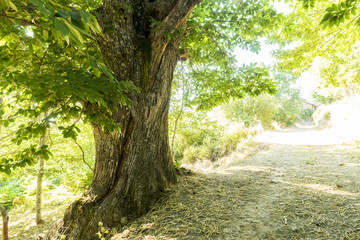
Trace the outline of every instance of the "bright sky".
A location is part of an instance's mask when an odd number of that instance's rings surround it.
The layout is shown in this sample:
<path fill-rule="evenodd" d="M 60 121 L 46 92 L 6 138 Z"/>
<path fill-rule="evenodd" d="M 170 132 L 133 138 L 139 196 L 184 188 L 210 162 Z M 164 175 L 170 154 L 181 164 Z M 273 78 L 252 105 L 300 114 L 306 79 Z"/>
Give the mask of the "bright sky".
<path fill-rule="evenodd" d="M 249 51 L 243 50 L 239 48 L 235 50 L 235 51 L 239 64 L 242 65 L 243 63 L 248 64 L 256 62 L 260 63 L 264 63 L 266 65 L 272 65 L 274 61 L 274 57 L 273 59 L 270 54 L 272 50 L 276 49 L 276 46 L 272 45 L 266 45 L 265 43 L 265 39 L 261 39 L 261 47 L 262 51 L 259 54 L 253 53 Z M 285 3 L 275 1 L 277 2 L 271 2 L 271 3 L 277 11 L 286 14 L 290 13 L 291 11 L 290 7 Z"/>
<path fill-rule="evenodd" d="M 271 57 L 270 52 L 277 46 L 272 46 L 266 45 L 263 39 L 262 38 L 261 45 L 261 50 L 259 54 L 258 54 L 238 48 L 235 50 L 236 58 L 240 66 L 241 65 L 245 63 L 247 66 L 248 64 L 257 62 L 259 63 L 263 63 L 266 65 L 272 65 L 275 59 Z"/>
<path fill-rule="evenodd" d="M 265 45 L 265 39 L 261 39 L 261 50 L 259 54 L 253 53 L 249 51 L 243 50 L 239 48 L 235 50 L 236 58 L 240 66 L 244 63 L 248 65 L 248 64 L 257 62 L 258 64 L 262 63 L 266 65 L 273 65 L 275 59 L 271 55 L 271 51 L 275 50 L 278 47 L 274 45 Z M 319 84 L 319 80 L 316 75 L 317 75 L 314 71 L 316 72 L 318 68 L 317 66 L 314 66 L 311 71 L 308 71 L 303 74 L 302 75 L 297 82 L 296 86 L 301 88 L 301 93 L 302 97 L 311 100 L 311 96 L 312 92 L 316 89 Z M 286 4 L 282 2 L 276 2 L 271 3 L 277 11 L 286 14 L 290 13 L 291 11 L 290 7 Z"/>

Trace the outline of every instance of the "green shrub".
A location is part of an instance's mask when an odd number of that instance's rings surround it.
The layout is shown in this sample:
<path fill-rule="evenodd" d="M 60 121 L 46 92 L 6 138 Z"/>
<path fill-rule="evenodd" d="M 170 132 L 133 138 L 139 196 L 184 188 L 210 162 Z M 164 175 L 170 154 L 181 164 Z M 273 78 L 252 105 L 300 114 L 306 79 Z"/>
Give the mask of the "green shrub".
<path fill-rule="evenodd" d="M 227 154 L 236 149 L 239 143 L 245 139 L 246 139 L 251 135 L 249 130 L 241 126 L 237 126 L 233 128 L 232 127 L 230 131 L 224 132 L 221 138 L 221 143 L 222 155 L 223 155 Z"/>
<path fill-rule="evenodd" d="M 339 93 L 328 93 L 324 95 L 320 94 L 316 92 L 312 94 L 313 99 L 317 102 L 323 104 L 330 104 L 340 100 L 343 98 Z"/>
<path fill-rule="evenodd" d="M 303 109 L 300 114 L 300 116 L 302 119 L 306 119 L 312 116 L 314 112 L 314 110 L 312 109 Z"/>
<path fill-rule="evenodd" d="M 250 131 L 243 124 L 237 123 L 227 127 L 221 127 L 216 123 L 205 118 L 203 118 L 200 123 L 196 121 L 188 121 L 184 128 L 185 123 L 183 123 L 183 127 L 179 128 L 175 144 L 175 161 L 178 165 L 181 163 L 193 163 L 199 160 L 209 159 L 213 161 L 235 150 L 239 144 L 250 136 Z"/>
<path fill-rule="evenodd" d="M 22 185 L 20 180 L 12 180 L 12 181 L 1 183 L 0 188 L 0 205 L 1 203 L 4 207 L 8 208 L 12 207 L 12 203 L 15 198 L 19 198 L 19 200 L 23 200 L 24 199 L 25 191 L 26 190 Z"/>
<path fill-rule="evenodd" d="M 62 177 L 60 175 L 57 175 L 53 176 L 50 180 L 51 184 L 55 186 L 59 186 L 60 185 L 62 181 Z"/>
<path fill-rule="evenodd" d="M 223 105 L 222 108 L 224 112 L 226 117 L 231 120 L 244 123 L 246 127 L 248 127 L 256 123 L 257 120 L 261 121 L 262 126 L 266 129 L 271 129 L 274 116 L 277 112 L 277 108 L 278 104 L 277 100 L 275 97 L 268 94 L 264 94 L 257 97 L 250 97 L 243 99 L 236 100 L 230 103 Z"/>
<path fill-rule="evenodd" d="M 197 160 L 202 159 L 214 159 L 216 153 L 215 149 L 218 144 L 220 136 L 220 133 L 218 129 L 209 129 L 202 126 L 202 128 L 193 125 L 192 127 L 182 128 L 184 129 L 179 129 L 175 145 L 175 161 L 177 162 L 192 163 Z"/>
<path fill-rule="evenodd" d="M 203 145 L 198 146 L 194 145 L 190 145 L 186 150 L 185 148 L 182 161 L 184 163 L 193 163 L 198 160 L 210 159 L 211 158 L 212 150 L 209 146 Z"/>
<path fill-rule="evenodd" d="M 289 127 L 293 125 L 300 120 L 300 117 L 302 108 L 302 104 L 299 92 L 294 92 L 290 94 L 292 95 L 285 97 L 279 98 L 279 107 L 276 114 L 273 119 L 283 127 Z"/>

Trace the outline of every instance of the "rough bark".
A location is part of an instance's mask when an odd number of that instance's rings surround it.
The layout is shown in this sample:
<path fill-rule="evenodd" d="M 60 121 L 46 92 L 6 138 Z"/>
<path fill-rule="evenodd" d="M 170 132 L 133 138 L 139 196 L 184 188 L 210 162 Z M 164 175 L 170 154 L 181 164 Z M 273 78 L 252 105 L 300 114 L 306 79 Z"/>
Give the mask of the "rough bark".
<path fill-rule="evenodd" d="M 42 181 L 44 173 L 44 159 L 41 157 L 39 157 L 39 166 L 38 170 L 39 170 L 37 178 L 36 200 L 36 224 L 38 225 L 42 223 L 43 222 L 41 214 L 41 210 L 42 194 Z M 46 133 L 42 135 L 40 139 L 40 148 L 46 144 Z"/>
<path fill-rule="evenodd" d="M 2 236 L 3 234 L 3 240 L 8 240 L 8 225 L 9 217 L 7 212 L 5 208 L 0 204 L 0 211 L 2 215 L 3 219 L 3 231 Z"/>
<path fill-rule="evenodd" d="M 113 70 L 118 81 L 131 81 L 141 89 L 140 93 L 128 93 L 131 100 L 131 107 L 120 107 L 118 111 L 113 113 L 113 118 L 121 127 L 121 132 L 105 132 L 99 124 L 94 123 L 93 127 L 96 150 L 96 160 L 93 181 L 87 195 L 83 198 L 73 203 L 65 213 L 65 227 L 68 228 L 69 239 L 94 239 L 98 228 L 98 222 L 103 222 L 104 226 L 110 227 L 119 226 L 123 217 L 143 214 L 158 200 L 162 193 L 169 184 L 177 182 L 169 146 L 168 131 L 168 112 L 173 74 L 178 57 L 178 48 L 183 35 L 174 35 L 173 39 L 168 38 L 170 32 L 175 28 L 184 26 L 186 17 L 199 0 L 160 0 L 152 1 L 130 0 L 104 0 L 103 5 L 99 12 L 99 22 L 105 32 L 99 39 L 99 45 L 107 66 Z M 151 23 L 150 18 L 163 22 L 159 25 Z M 125 4 L 131 8 L 124 8 Z M 88 108 L 94 107 L 89 104 Z"/>

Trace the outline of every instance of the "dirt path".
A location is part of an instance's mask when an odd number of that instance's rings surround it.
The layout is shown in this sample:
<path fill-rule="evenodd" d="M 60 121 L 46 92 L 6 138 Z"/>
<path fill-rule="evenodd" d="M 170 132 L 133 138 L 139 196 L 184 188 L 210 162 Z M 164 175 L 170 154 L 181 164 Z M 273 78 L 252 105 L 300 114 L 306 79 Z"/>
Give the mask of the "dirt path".
<path fill-rule="evenodd" d="M 332 138 L 327 131 L 299 130 L 267 133 L 258 140 L 263 142 L 260 146 L 261 151 L 252 156 L 242 160 L 234 156 L 232 163 L 205 173 L 197 173 L 182 177 L 178 186 L 172 190 L 169 198 L 155 207 L 150 213 L 128 226 L 112 239 L 257 239 L 360 239 L 360 150 L 352 145 L 342 145 L 340 138 Z"/>

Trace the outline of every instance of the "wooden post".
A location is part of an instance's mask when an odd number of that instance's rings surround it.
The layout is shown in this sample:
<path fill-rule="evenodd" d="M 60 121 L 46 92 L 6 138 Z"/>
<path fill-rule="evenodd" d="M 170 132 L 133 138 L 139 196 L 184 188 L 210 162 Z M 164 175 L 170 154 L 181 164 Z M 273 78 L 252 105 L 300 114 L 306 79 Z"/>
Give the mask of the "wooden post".
<path fill-rule="evenodd" d="M 5 208 L 0 204 L 0 210 L 3 217 L 3 240 L 8 240 L 8 225 L 9 217 Z"/>

